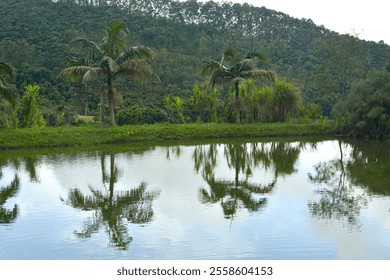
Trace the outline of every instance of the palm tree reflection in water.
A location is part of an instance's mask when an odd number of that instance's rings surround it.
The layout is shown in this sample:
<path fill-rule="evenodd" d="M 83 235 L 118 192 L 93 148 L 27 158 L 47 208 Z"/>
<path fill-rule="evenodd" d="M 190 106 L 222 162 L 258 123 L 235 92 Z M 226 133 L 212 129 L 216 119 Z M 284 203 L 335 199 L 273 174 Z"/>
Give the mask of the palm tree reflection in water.
<path fill-rule="evenodd" d="M 259 211 L 266 206 L 267 200 L 266 195 L 272 192 L 277 182 L 278 176 L 290 174 L 294 172 L 294 165 L 299 155 L 299 148 L 294 147 L 289 143 L 279 142 L 269 144 L 265 143 L 228 144 L 224 145 L 224 155 L 229 169 L 234 169 L 234 179 L 217 179 L 214 171 L 218 163 L 217 148 L 216 144 L 211 144 L 207 150 L 205 146 L 197 146 L 194 152 L 195 168 L 197 172 L 201 171 L 204 179 L 209 186 L 209 190 L 205 188 L 200 188 L 200 199 L 203 204 L 212 204 L 220 202 L 225 218 L 233 220 L 236 214 L 242 207 L 251 212 Z M 271 182 L 263 183 L 253 183 L 248 180 L 253 174 L 253 170 L 261 167 L 265 170 L 272 168 L 274 172 L 274 177 Z"/>
<path fill-rule="evenodd" d="M 154 213 L 152 206 L 152 202 L 159 194 L 159 192 L 147 191 L 147 185 L 143 182 L 137 187 L 127 191 L 114 191 L 114 186 L 119 176 L 119 170 L 115 164 L 115 154 L 110 152 L 110 174 L 106 173 L 105 163 L 106 153 L 101 153 L 101 163 L 103 184 L 108 183 L 109 185 L 108 190 L 104 192 L 95 189 L 89 186 L 91 194 L 87 195 L 83 194 L 79 189 L 75 189 L 70 192 L 66 203 L 74 208 L 86 211 L 93 211 L 92 216 L 85 222 L 84 227 L 81 231 L 75 231 L 76 236 L 83 238 L 89 238 L 94 234 L 98 232 L 101 228 L 105 228 L 110 241 L 110 245 L 119 250 L 127 250 L 132 239 L 128 231 L 127 222 L 135 224 L 143 224 L 152 221 Z"/>
<path fill-rule="evenodd" d="M 17 204 L 16 203 L 12 209 L 13 210 L 9 210 L 3 207 L 3 206 L 7 201 L 10 198 L 16 195 L 19 190 L 20 186 L 19 182 L 19 178 L 16 174 L 14 178 L 12 181 L 8 186 L 4 187 L 4 188 L 0 186 L 0 224 L 9 224 L 14 222 L 17 217 L 19 212 L 19 208 Z"/>

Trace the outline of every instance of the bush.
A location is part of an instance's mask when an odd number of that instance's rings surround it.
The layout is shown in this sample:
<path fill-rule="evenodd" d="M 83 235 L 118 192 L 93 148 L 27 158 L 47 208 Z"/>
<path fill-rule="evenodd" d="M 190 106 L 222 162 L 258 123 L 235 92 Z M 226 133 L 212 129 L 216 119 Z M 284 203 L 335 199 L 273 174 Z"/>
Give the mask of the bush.
<path fill-rule="evenodd" d="M 273 87 L 272 103 L 273 111 L 273 121 L 280 122 L 284 122 L 288 120 L 291 116 L 293 112 L 297 110 L 300 100 L 300 96 L 297 89 L 293 85 L 280 80 L 276 81 Z"/>
<path fill-rule="evenodd" d="M 22 107 L 21 114 L 20 119 L 21 117 L 21 123 L 22 127 L 30 128 L 37 127 L 42 127 L 46 126 L 46 122 L 40 110 L 40 107 L 38 95 L 40 88 L 38 85 L 29 85 L 25 87 L 25 94 L 22 99 Z"/>
<path fill-rule="evenodd" d="M 125 110 L 120 108 L 116 110 L 116 118 L 118 125 L 125 125 L 146 124 L 150 124 L 165 121 L 164 115 L 160 110 L 143 107 L 139 105 L 134 105 L 129 108 Z"/>

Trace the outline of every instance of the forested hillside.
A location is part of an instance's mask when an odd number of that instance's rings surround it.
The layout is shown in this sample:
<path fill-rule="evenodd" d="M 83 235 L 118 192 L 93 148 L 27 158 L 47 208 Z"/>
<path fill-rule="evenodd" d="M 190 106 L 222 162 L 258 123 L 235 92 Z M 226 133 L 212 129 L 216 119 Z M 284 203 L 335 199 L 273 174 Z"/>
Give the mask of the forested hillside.
<path fill-rule="evenodd" d="M 246 4 L 242 5 L 227 2 L 219 4 L 212 1 L 201 3 L 194 0 L 183 2 L 171 0 L 114 0 L 110 1 L 96 0 L 19 0 L 1 0 L 0 5 L 0 61 L 12 65 L 17 73 L 15 83 L 20 96 L 24 95 L 24 86 L 31 84 L 39 84 L 42 101 L 42 110 L 48 124 L 57 125 L 59 116 L 65 117 L 65 122 L 77 114 L 97 115 L 101 85 L 97 83 L 80 84 L 69 82 L 59 73 L 70 64 L 70 58 L 80 56 L 80 51 L 71 41 L 79 36 L 97 42 L 102 38 L 104 30 L 113 23 L 121 21 L 127 24 L 130 34 L 130 45 L 145 45 L 155 50 L 152 66 L 161 81 L 142 84 L 134 81 L 122 79 L 116 84 L 116 90 L 123 96 L 122 112 L 139 110 L 139 114 L 148 115 L 142 122 L 167 121 L 167 115 L 164 111 L 164 97 L 176 96 L 184 100 L 184 109 L 189 120 L 196 121 L 196 109 L 192 101 L 194 85 L 204 80 L 201 71 L 205 61 L 212 59 L 218 60 L 225 48 L 234 48 L 243 53 L 254 48 L 269 58 L 267 63 L 260 64 L 262 68 L 274 71 L 278 77 L 293 84 L 299 91 L 305 104 L 316 103 L 325 116 L 331 116 L 333 106 L 339 101 L 346 98 L 356 82 L 365 79 L 368 73 L 374 69 L 383 71 L 390 62 L 390 46 L 383 43 L 366 42 L 349 35 L 340 35 L 305 19 L 296 19 L 279 12 Z M 227 95 L 227 89 L 220 94 Z"/>

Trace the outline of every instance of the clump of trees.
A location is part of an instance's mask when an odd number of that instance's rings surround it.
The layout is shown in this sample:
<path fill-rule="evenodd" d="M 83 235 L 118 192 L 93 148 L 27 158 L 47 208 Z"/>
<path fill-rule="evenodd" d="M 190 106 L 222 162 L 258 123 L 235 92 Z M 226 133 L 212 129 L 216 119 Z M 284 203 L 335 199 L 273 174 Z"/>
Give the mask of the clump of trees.
<path fill-rule="evenodd" d="M 272 71 L 263 69 L 259 66 L 268 59 L 260 53 L 252 50 L 243 56 L 235 49 L 231 48 L 226 48 L 223 53 L 220 61 L 208 60 L 202 70 L 203 74 L 208 75 L 205 85 L 196 85 L 193 90 L 193 102 L 196 109 L 197 117 L 198 121 L 205 122 L 205 116 L 209 116 L 209 120 L 215 122 L 221 119 L 227 122 L 244 123 L 267 122 L 285 122 L 296 112 L 301 104 L 301 98 L 297 88 L 291 84 L 276 78 L 276 74 Z M 223 108 L 220 108 L 222 103 L 216 86 L 228 88 Z M 223 118 L 218 116 L 218 112 L 223 113 Z"/>
<path fill-rule="evenodd" d="M 379 71 L 373 71 L 367 75 L 367 78 L 355 84 L 350 93 L 340 102 L 334 107 L 334 115 L 340 121 L 342 132 L 343 132 L 356 137 L 376 139 L 384 139 L 390 137 L 390 73 L 389 69 Z"/>
<path fill-rule="evenodd" d="M 238 99 L 234 89 L 229 88 L 225 102 L 220 99 L 220 95 L 215 88 L 211 93 L 197 85 L 194 88 L 193 100 L 196 100 L 196 104 L 197 120 L 204 122 L 208 121 L 215 122 L 222 120 L 226 122 L 237 122 L 237 103 L 240 103 L 239 123 L 246 123 L 271 122 L 283 122 L 287 121 L 294 116 L 301 117 L 301 97 L 297 89 L 291 84 L 281 80 L 277 80 L 271 85 L 263 86 L 257 85 L 255 81 L 251 79 L 246 81 L 246 85 L 239 86 L 238 92 Z"/>
<path fill-rule="evenodd" d="M 213 60 L 207 61 L 202 70 L 202 74 L 210 74 L 207 83 L 212 91 L 216 85 L 224 85 L 230 83 L 232 83 L 234 87 L 234 96 L 233 100 L 235 115 L 235 123 L 241 123 L 241 117 L 242 105 L 240 101 L 240 85 L 246 83 L 248 79 L 260 79 L 264 78 L 272 81 L 276 78 L 274 72 L 258 68 L 258 62 L 265 62 L 266 60 L 265 56 L 253 50 L 249 51 L 245 56 L 241 56 L 237 50 L 233 48 L 228 48 L 223 51 L 221 61 L 217 61 Z"/>

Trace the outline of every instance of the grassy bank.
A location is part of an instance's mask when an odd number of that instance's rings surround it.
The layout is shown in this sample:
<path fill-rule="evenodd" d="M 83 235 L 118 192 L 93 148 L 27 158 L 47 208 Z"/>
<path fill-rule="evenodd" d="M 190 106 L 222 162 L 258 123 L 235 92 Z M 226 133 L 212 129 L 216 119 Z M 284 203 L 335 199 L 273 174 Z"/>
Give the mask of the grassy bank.
<path fill-rule="evenodd" d="M 196 124 L 189 124 L 177 125 L 167 124 L 111 127 L 105 128 L 97 126 L 67 127 L 52 127 L 37 129 L 28 129 L 6 130 L 0 131 L 0 150 L 13 149 L 43 148 L 46 147 L 73 147 L 92 146 L 108 144 L 126 144 L 140 142 L 161 142 L 218 139 L 272 137 L 297 136 L 326 136 L 332 134 L 332 126 L 330 122 L 322 121 L 323 122 L 307 123 L 303 124 L 295 123 L 258 124 L 252 125 L 218 124 L 208 124 L 204 125 Z"/>

